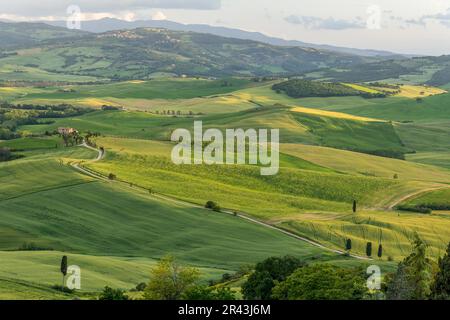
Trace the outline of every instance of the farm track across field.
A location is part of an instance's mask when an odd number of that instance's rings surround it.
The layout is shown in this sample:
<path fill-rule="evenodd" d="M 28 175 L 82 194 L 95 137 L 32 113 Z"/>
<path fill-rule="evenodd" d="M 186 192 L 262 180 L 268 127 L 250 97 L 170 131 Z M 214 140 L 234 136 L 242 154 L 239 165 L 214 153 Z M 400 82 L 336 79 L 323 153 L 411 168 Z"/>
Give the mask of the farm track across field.
<path fill-rule="evenodd" d="M 436 188 L 431 188 L 425 189 L 409 194 L 398 199 L 393 203 L 389 205 L 387 209 L 392 210 L 397 206 L 403 202 L 407 201 L 430 192 L 445 189 L 450 188 L 450 187 L 434 187 Z"/>
<path fill-rule="evenodd" d="M 221 213 L 238 216 L 237 217 L 270 229 L 275 230 L 295 239 L 305 242 L 330 252 L 343 255 L 346 252 L 327 247 L 321 244 L 283 229 L 250 217 L 248 215 L 241 213 L 235 214 L 237 213 L 227 210 L 222 210 Z M 187 206 L 200 209 L 209 210 L 200 205 L 185 201 L 165 195 L 152 193 L 151 196 L 158 199 L 170 202 L 175 204 Z M 69 163 L 73 168 L 81 173 L 103 181 L 114 182 L 105 176 L 90 169 L 88 169 L 82 166 L 78 163 Z M 98 152 L 98 156 L 90 162 L 97 162 L 102 160 L 105 156 L 105 151 L 90 146 L 84 142 L 79 147 L 84 147 Z M 121 183 L 131 189 L 138 191 L 144 191 L 148 192 L 148 190 L 139 186 L 122 181 L 115 180 L 116 183 Z M 350 257 L 361 260 L 372 260 L 371 258 L 350 254 Z"/>

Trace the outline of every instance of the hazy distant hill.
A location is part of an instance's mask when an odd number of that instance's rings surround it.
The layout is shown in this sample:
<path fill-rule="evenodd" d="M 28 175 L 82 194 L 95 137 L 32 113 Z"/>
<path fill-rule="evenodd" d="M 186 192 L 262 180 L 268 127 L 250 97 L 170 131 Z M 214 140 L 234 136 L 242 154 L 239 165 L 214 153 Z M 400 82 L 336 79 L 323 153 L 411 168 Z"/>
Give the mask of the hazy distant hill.
<path fill-rule="evenodd" d="M 323 50 L 327 50 L 355 55 L 371 57 L 377 56 L 384 57 L 399 56 L 391 52 L 379 50 L 368 50 L 340 47 L 328 45 L 313 44 L 294 40 L 286 40 L 274 37 L 270 37 L 258 32 L 251 32 L 230 28 L 213 26 L 202 24 L 183 24 L 166 20 L 140 20 L 131 22 L 110 18 L 105 18 L 98 20 L 86 21 L 82 22 L 82 29 L 86 31 L 99 33 L 116 30 L 131 29 L 148 27 L 157 28 L 165 28 L 170 30 L 183 31 L 189 31 L 203 33 L 207 33 L 224 37 L 230 37 L 240 39 L 251 40 L 279 46 L 296 46 L 313 48 Z M 66 26 L 66 21 L 48 21 L 44 23 L 56 26 Z"/>
<path fill-rule="evenodd" d="M 61 28 L 41 23 L 12 23 L 0 22 L 0 48 L 9 48 L 17 46 L 25 46 L 39 43 L 39 42 L 51 39 L 62 38 L 68 38 L 79 37 L 87 34 L 87 32 L 76 30 L 70 30 L 65 28 Z"/>
<path fill-rule="evenodd" d="M 301 47 L 281 47 L 254 41 L 222 37 L 209 34 L 150 28 L 114 31 L 99 33 L 78 32 L 42 24 L 19 25 L 3 23 L 0 28 L 10 38 L 17 37 L 19 41 L 14 42 L 23 46 L 34 46 L 38 43 L 41 49 L 24 57 L 8 58 L 8 64 L 27 65 L 46 70 L 51 72 L 121 79 L 145 78 L 156 72 L 216 77 L 236 75 L 249 76 L 294 75 L 325 68 L 348 68 L 353 65 L 373 61 L 375 59 L 365 57 Z M 35 29 L 35 33 L 27 33 L 30 28 Z M 16 32 L 12 33 L 13 28 Z"/>

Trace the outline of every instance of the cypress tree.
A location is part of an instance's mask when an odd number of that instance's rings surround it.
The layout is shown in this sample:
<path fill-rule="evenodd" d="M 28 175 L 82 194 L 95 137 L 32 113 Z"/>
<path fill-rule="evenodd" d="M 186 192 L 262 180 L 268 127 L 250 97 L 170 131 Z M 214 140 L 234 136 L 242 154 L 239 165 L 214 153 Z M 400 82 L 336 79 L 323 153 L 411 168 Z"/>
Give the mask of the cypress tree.
<path fill-rule="evenodd" d="M 62 274 L 63 274 L 63 279 L 61 291 L 62 290 L 64 289 L 64 281 L 66 274 L 67 276 L 68 265 L 67 256 L 63 256 L 61 261 L 61 265 L 60 269 Z"/>
<path fill-rule="evenodd" d="M 366 246 L 366 254 L 369 258 L 370 257 L 372 256 L 372 243 L 370 242 L 368 242 Z"/>
<path fill-rule="evenodd" d="M 378 258 L 381 258 L 383 254 L 383 248 L 381 243 L 378 248 Z"/>
<path fill-rule="evenodd" d="M 357 203 L 355 199 L 353 202 L 353 213 L 356 213 L 357 209 Z"/>
<path fill-rule="evenodd" d="M 347 239 L 346 242 L 346 250 L 349 251 L 352 249 L 352 243 L 351 239 Z"/>

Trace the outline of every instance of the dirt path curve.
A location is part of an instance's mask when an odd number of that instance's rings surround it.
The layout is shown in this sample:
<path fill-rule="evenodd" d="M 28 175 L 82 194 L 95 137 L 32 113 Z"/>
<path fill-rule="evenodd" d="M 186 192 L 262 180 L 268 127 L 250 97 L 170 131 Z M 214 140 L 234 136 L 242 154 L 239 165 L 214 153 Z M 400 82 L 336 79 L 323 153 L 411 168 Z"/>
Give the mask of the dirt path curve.
<path fill-rule="evenodd" d="M 427 193 L 438 190 L 450 188 L 450 187 L 442 186 L 441 187 L 437 187 L 420 190 L 413 193 L 407 195 L 403 197 L 398 199 L 393 203 L 388 206 L 388 210 L 392 210 L 397 206 L 403 202 L 414 198 Z"/>
<path fill-rule="evenodd" d="M 246 214 L 238 213 L 228 210 L 222 210 L 221 213 L 232 215 L 253 223 L 282 233 L 296 239 L 330 252 L 342 255 L 346 253 L 340 250 L 329 248 L 317 242 L 272 225 L 248 216 Z M 151 196 L 155 198 L 176 204 L 200 209 L 209 210 L 200 205 L 181 200 L 176 198 L 161 194 L 152 193 Z M 80 166 L 80 163 L 72 163 L 71 166 L 81 173 L 103 181 L 112 181 L 107 177 L 102 175 L 89 169 L 84 168 Z M 84 141 L 79 147 L 84 147 L 98 152 L 98 156 L 90 162 L 97 162 L 102 160 L 106 154 L 104 150 L 97 149 L 88 145 Z M 113 181 L 124 185 L 131 189 L 148 192 L 148 190 L 135 185 L 120 181 Z M 350 254 L 349 256 L 356 259 L 370 261 L 374 259 L 362 256 Z"/>

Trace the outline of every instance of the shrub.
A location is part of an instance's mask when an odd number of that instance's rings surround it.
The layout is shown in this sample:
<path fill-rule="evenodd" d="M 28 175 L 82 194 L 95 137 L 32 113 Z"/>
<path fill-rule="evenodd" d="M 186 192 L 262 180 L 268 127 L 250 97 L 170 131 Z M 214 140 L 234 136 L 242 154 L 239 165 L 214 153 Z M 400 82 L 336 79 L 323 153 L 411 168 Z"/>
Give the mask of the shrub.
<path fill-rule="evenodd" d="M 205 204 L 205 208 L 210 209 L 214 211 L 220 212 L 221 211 L 221 207 L 216 203 L 212 201 L 209 201 Z"/>
<path fill-rule="evenodd" d="M 425 214 L 431 214 L 433 210 L 425 206 L 419 205 L 414 206 L 406 205 L 400 205 L 395 208 L 396 210 L 413 212 Z"/>
<path fill-rule="evenodd" d="M 110 288 L 111 287 L 106 286 L 102 292 L 99 297 L 99 300 L 129 300 L 129 296 L 125 295 L 123 290 Z"/>
<path fill-rule="evenodd" d="M 140 283 L 136 286 L 135 290 L 140 292 L 145 290 L 146 286 L 147 286 L 146 283 L 142 283 L 144 282 Z"/>
<path fill-rule="evenodd" d="M 117 178 L 115 174 L 111 173 L 108 175 L 108 179 L 111 180 L 116 180 Z"/>
<path fill-rule="evenodd" d="M 0 148 L 0 161 L 7 161 L 11 159 L 12 157 L 12 155 L 10 149 L 6 148 Z"/>

